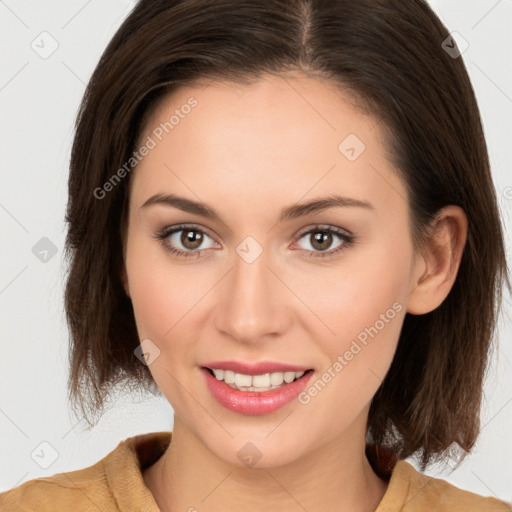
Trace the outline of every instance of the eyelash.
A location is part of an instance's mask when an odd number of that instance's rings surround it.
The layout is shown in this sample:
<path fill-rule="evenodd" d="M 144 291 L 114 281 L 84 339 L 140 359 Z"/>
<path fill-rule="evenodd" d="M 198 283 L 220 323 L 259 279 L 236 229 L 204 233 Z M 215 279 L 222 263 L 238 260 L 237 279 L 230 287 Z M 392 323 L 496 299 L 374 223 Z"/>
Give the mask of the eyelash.
<path fill-rule="evenodd" d="M 354 235 L 349 235 L 338 229 L 331 226 L 325 227 L 322 225 L 318 225 L 299 235 L 298 240 L 302 239 L 304 236 L 320 232 L 327 234 L 333 234 L 339 237 L 343 242 L 340 246 L 333 250 L 329 251 L 310 251 L 303 249 L 301 250 L 312 253 L 310 257 L 318 257 L 322 258 L 334 256 L 351 246 L 355 241 L 357 237 Z M 176 232 L 185 231 L 194 231 L 199 232 L 211 238 L 205 231 L 192 225 L 178 225 L 171 228 L 167 227 L 154 235 L 154 238 L 160 241 L 165 250 L 179 257 L 190 257 L 195 256 L 199 258 L 201 253 L 208 249 L 189 251 L 183 251 L 176 248 L 165 243 L 166 239 Z"/>

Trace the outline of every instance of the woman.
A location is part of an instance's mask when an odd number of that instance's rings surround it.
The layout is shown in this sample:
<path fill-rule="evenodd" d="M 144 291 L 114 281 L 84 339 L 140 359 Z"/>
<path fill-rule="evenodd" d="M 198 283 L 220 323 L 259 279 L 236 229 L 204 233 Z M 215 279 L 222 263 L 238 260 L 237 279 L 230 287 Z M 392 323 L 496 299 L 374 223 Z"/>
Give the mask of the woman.
<path fill-rule="evenodd" d="M 130 437 L 94 466 L 27 482 L 0 496 L 2 510 L 264 510 L 390 511 L 395 510 L 511 510 L 501 499 L 479 496 L 417 471 L 404 458 L 416 455 L 421 467 L 451 457 L 461 461 L 478 439 L 482 385 L 504 279 L 509 286 L 502 231 L 476 99 L 463 63 L 448 32 L 430 8 L 420 0 L 257 1 L 153 1 L 140 1 L 108 45 L 89 83 L 78 117 L 70 170 L 67 245 L 70 264 L 65 300 L 71 335 L 70 399 L 85 416 L 100 411 L 112 386 L 125 380 L 166 397 L 175 412 L 173 430 Z"/>

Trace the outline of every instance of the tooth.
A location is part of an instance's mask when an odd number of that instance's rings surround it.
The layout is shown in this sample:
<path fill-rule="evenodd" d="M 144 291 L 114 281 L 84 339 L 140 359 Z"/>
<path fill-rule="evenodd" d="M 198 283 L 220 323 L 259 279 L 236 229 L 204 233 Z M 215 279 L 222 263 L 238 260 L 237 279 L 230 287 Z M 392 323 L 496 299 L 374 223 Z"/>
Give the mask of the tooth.
<path fill-rule="evenodd" d="M 291 383 L 295 378 L 295 372 L 284 372 L 284 381 L 287 383 Z"/>
<path fill-rule="evenodd" d="M 214 369 L 213 371 L 215 375 L 215 377 L 219 380 L 223 380 L 224 378 L 224 370 L 222 369 Z"/>
<path fill-rule="evenodd" d="M 270 384 L 274 386 L 278 386 L 282 384 L 284 380 L 284 376 L 283 372 L 275 372 L 270 375 Z"/>
<path fill-rule="evenodd" d="M 261 375 L 256 375 L 252 377 L 252 386 L 255 387 L 266 388 L 270 386 L 271 384 L 271 378 L 269 373 Z"/>
<path fill-rule="evenodd" d="M 235 383 L 235 374 L 234 372 L 229 370 L 225 370 L 224 373 L 224 382 L 227 384 L 231 384 Z"/>
<path fill-rule="evenodd" d="M 232 388 L 240 388 L 244 390 L 257 391 L 265 391 L 279 387 L 284 383 L 290 383 L 304 375 L 305 371 L 295 372 L 276 372 L 257 375 L 253 376 L 237 373 L 229 370 L 217 369 L 212 369 L 213 372 L 217 380 L 222 380 Z"/>
<path fill-rule="evenodd" d="M 235 373 L 235 385 L 238 387 L 246 386 L 249 387 L 252 385 L 252 376 L 243 374 Z"/>

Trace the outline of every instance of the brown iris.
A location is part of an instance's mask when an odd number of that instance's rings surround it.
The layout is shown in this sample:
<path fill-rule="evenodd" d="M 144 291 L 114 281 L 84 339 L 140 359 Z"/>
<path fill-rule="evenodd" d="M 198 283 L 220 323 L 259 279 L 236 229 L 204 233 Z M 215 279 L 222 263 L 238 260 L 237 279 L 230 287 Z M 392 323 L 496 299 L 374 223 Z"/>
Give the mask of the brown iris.
<path fill-rule="evenodd" d="M 192 229 L 182 230 L 182 234 L 180 240 L 184 247 L 188 249 L 193 250 L 197 249 L 201 244 L 203 240 L 203 233 L 197 230 Z"/>
<path fill-rule="evenodd" d="M 322 250 L 328 249 L 332 243 L 332 233 L 324 231 L 318 231 L 314 233 L 312 245 L 315 249 Z"/>

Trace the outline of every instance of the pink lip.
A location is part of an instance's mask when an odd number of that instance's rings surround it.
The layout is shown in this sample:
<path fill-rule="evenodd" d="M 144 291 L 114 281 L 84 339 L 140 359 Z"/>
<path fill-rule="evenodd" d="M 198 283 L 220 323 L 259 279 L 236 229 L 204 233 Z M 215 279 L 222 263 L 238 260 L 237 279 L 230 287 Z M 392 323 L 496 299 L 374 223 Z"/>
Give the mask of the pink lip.
<path fill-rule="evenodd" d="M 230 370 L 236 373 L 239 373 L 247 375 L 258 375 L 267 373 L 292 371 L 294 372 L 307 371 L 310 367 L 292 365 L 276 362 L 263 362 L 250 364 L 248 363 L 233 361 L 216 361 L 212 362 L 207 362 L 201 366 L 213 369 L 219 369 Z"/>
<path fill-rule="evenodd" d="M 209 370 L 203 367 L 200 370 L 203 374 L 206 381 L 206 385 L 213 396 L 220 404 L 231 411 L 249 415 L 259 415 L 271 413 L 279 409 L 289 403 L 300 394 L 312 379 L 315 372 L 311 371 L 306 373 L 301 377 L 293 382 L 272 390 L 260 392 L 241 391 L 237 389 L 233 389 L 224 382 L 217 379 L 211 374 Z M 217 365 L 213 368 L 219 368 Z"/>

